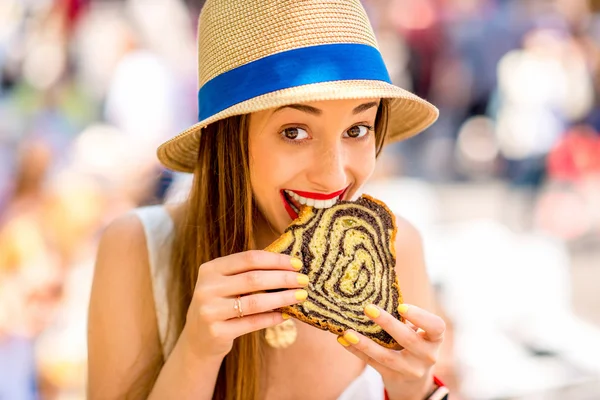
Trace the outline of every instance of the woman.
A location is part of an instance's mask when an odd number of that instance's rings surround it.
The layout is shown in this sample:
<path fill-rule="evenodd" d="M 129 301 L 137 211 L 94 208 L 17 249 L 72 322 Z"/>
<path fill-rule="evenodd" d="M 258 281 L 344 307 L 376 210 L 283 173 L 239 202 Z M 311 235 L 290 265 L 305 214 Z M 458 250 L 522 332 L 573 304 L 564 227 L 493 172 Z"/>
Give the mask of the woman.
<path fill-rule="evenodd" d="M 264 344 L 264 330 L 282 323 L 288 317 L 272 310 L 305 300 L 307 277 L 297 273 L 301 266 L 297 259 L 261 251 L 285 230 L 303 202 L 326 208 L 339 198 L 353 199 L 373 171 L 377 155 L 385 141 L 409 137 L 429 126 L 438 116 L 434 106 L 391 84 L 364 11 L 358 0 L 244 1 L 207 0 L 199 19 L 199 123 L 161 146 L 157 154 L 162 163 L 173 170 L 194 172 L 194 183 L 188 201 L 178 206 L 140 209 L 112 223 L 104 233 L 99 250 L 90 308 L 89 335 L 89 393 L 91 398 L 129 397 L 215 399 L 355 398 L 426 399 L 436 387 L 431 373 L 445 328 L 441 318 L 425 310 L 432 307 L 432 295 L 427 280 L 418 232 L 405 221 L 398 217 L 397 270 L 406 300 L 415 305 L 401 308 L 401 313 L 417 327 L 402 323 L 381 310 L 366 307 L 369 316 L 406 348 L 400 351 L 386 349 L 351 330 L 337 341 L 332 334 L 296 322 L 297 340 L 290 346 L 279 350 Z"/>

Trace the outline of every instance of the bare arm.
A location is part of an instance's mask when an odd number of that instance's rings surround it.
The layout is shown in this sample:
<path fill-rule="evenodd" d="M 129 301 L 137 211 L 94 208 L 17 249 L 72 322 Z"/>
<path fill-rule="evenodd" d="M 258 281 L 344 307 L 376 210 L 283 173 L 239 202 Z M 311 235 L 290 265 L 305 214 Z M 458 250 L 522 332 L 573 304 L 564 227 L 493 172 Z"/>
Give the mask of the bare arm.
<path fill-rule="evenodd" d="M 135 391 L 135 397 L 145 397 L 153 386 L 151 398 L 211 398 L 214 386 L 221 360 L 200 361 L 190 356 L 190 352 L 185 349 L 185 341 L 179 340 L 155 382 L 156 373 L 151 373 L 162 365 L 162 353 L 157 326 L 144 231 L 140 221 L 134 215 L 122 217 L 111 224 L 104 233 L 99 247 L 90 302 L 88 332 L 88 399 L 122 398 L 133 385 L 147 388 L 147 390 Z M 199 378 L 207 384 L 199 386 Z"/>
<path fill-rule="evenodd" d="M 395 246 L 396 248 L 396 270 L 401 288 L 404 302 L 416 305 L 431 312 L 435 312 L 436 308 L 433 289 L 428 276 L 425 263 L 423 247 L 421 235 L 415 227 L 409 222 L 401 217 L 397 216 L 396 221 L 398 229 Z"/>
<path fill-rule="evenodd" d="M 101 398 L 106 399 L 122 397 L 136 380 L 149 366 L 155 360 L 160 360 L 161 352 L 156 322 L 144 232 L 140 221 L 131 214 L 115 221 L 108 227 L 101 238 L 95 268 L 89 310 L 88 333 L 88 395 L 90 399 Z"/>
<path fill-rule="evenodd" d="M 435 367 L 435 372 L 450 388 L 454 393 L 458 393 L 458 385 L 453 366 L 454 361 L 453 350 L 453 332 L 452 325 L 445 315 L 440 305 L 436 300 L 427 272 L 421 235 L 415 227 L 403 218 L 397 216 L 398 233 L 396 242 L 397 260 L 397 272 L 405 303 L 414 304 L 438 315 L 444 319 L 446 323 L 445 339 L 442 345 L 438 361 Z"/>
<path fill-rule="evenodd" d="M 212 398 L 218 373 L 222 362 L 222 358 L 207 359 L 201 360 L 194 356 L 191 351 L 187 348 L 186 344 L 189 339 L 185 336 L 189 333 L 184 329 L 181 336 L 161 371 L 154 387 L 148 399 L 154 400 L 173 399 L 204 399 L 208 400 Z"/>
<path fill-rule="evenodd" d="M 88 331 L 88 397 L 107 399 L 128 397 L 161 399 L 211 399 L 219 370 L 223 359 L 230 350 L 234 339 L 242 335 L 284 322 L 282 314 L 273 310 L 303 301 L 307 292 L 299 289 L 307 284 L 299 279 L 298 266 L 289 256 L 261 251 L 247 251 L 215 259 L 201 266 L 193 298 L 189 308 L 185 326 L 164 366 L 156 319 L 144 232 L 140 221 L 132 215 L 123 217 L 109 226 L 103 236 L 99 248 L 91 296 Z M 244 316 L 237 315 L 232 298 L 237 295 L 243 295 L 240 300 L 243 304 Z M 263 293 L 268 290 L 289 288 L 275 293 Z M 146 390 L 128 391 L 132 385 Z"/>

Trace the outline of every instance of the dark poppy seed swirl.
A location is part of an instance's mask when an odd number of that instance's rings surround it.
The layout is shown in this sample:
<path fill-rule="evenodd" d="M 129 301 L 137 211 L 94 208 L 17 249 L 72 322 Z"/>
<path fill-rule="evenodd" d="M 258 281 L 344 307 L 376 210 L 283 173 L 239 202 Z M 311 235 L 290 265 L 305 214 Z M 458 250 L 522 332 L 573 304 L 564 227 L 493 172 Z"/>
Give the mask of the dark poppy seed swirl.
<path fill-rule="evenodd" d="M 395 218 L 384 203 L 369 196 L 364 195 L 356 201 L 342 201 L 327 209 L 317 209 L 313 207 L 304 207 L 299 216 L 286 230 L 283 235 L 265 250 L 295 256 L 303 261 L 303 273 L 309 275 L 308 299 L 302 303 L 284 308 L 280 310 L 314 326 L 339 335 L 349 329 L 354 329 L 385 347 L 394 348 L 397 344 L 391 336 L 368 318 L 364 313 L 364 307 L 368 304 L 374 304 L 402 320 L 396 309 L 402 298 L 395 271 L 396 264 L 394 243 L 396 232 Z"/>

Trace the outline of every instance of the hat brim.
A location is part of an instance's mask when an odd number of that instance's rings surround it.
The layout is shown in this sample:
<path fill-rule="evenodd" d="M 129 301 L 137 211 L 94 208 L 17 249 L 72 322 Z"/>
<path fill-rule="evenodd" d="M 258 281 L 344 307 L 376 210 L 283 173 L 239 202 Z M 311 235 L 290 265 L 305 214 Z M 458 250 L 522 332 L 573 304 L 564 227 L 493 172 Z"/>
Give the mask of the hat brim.
<path fill-rule="evenodd" d="M 197 162 L 200 132 L 205 127 L 212 123 L 225 118 L 264 110 L 289 104 L 328 100 L 371 98 L 390 98 L 390 108 L 389 113 L 387 143 L 409 138 L 421 132 L 434 123 L 439 114 L 438 109 L 430 103 L 406 90 L 383 81 L 361 80 L 346 80 L 312 84 L 294 87 L 272 92 L 238 103 L 195 124 L 158 147 L 157 154 L 159 160 L 166 167 L 175 171 L 184 172 L 193 172 Z"/>

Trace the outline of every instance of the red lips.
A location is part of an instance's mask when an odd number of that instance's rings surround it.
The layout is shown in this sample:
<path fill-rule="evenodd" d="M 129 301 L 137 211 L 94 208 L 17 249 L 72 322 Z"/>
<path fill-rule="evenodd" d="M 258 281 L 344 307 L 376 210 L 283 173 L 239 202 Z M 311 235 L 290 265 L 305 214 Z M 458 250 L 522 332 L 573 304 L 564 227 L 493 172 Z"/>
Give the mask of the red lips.
<path fill-rule="evenodd" d="M 284 207 L 286 210 L 291 219 L 294 220 L 297 218 L 298 218 L 298 214 L 293 210 L 289 204 L 287 198 L 286 200 L 286 196 L 282 190 L 280 193 L 282 198 L 283 204 L 284 202 Z"/>
<path fill-rule="evenodd" d="M 289 190 L 303 197 L 312 199 L 317 200 L 329 200 L 338 196 L 342 197 L 348 188 L 335 192 L 328 194 L 301 191 Z M 280 192 L 285 209 L 292 220 L 294 220 L 298 217 L 298 213 L 290 206 L 289 202 L 293 202 L 295 207 L 302 207 L 295 201 L 287 196 L 282 189 Z"/>
<path fill-rule="evenodd" d="M 295 190 L 290 190 L 293 192 L 303 197 L 318 200 L 329 200 L 334 198 L 342 194 L 346 189 L 342 189 L 342 190 L 329 194 L 316 193 L 310 192 L 299 191 Z"/>

